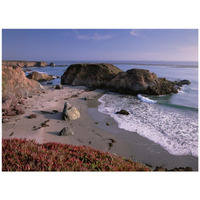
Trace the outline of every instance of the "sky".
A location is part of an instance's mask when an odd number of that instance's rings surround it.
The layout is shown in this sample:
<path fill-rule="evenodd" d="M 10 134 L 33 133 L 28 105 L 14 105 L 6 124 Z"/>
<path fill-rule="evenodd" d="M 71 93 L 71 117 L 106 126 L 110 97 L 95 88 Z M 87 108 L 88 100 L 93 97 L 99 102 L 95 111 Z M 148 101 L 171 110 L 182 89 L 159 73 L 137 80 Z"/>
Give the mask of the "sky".
<path fill-rule="evenodd" d="M 2 60 L 25 60 L 58 61 L 63 61 L 100 60 L 113 61 L 117 60 L 126 61 L 142 60 L 153 61 L 151 60 L 160 61 L 198 61 L 198 29 L 75 29 L 2 29 Z"/>

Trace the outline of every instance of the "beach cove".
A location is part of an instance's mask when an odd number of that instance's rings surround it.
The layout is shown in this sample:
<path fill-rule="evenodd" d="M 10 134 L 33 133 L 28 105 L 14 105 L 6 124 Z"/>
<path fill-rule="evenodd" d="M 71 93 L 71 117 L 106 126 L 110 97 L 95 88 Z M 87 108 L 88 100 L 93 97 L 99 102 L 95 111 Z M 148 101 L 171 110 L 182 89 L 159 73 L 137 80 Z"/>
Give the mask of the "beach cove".
<path fill-rule="evenodd" d="M 79 146 L 85 145 L 105 152 L 109 152 L 126 158 L 146 164 L 153 169 L 157 166 L 162 166 L 165 168 L 170 169 L 182 167 L 192 167 L 193 170 L 198 171 L 198 158 L 190 155 L 180 156 L 172 155 L 169 153 L 159 145 L 135 133 L 120 129 L 115 121 L 108 115 L 103 114 L 98 111 L 98 106 L 99 104 L 98 99 L 106 92 L 103 90 L 98 90 L 88 91 L 87 87 L 71 86 L 66 86 L 61 90 L 57 90 L 50 86 L 45 86 L 45 92 L 43 93 L 34 95 L 29 98 L 25 99 L 25 114 L 12 117 L 7 123 L 3 123 L 2 128 L 2 138 L 23 138 L 32 139 L 39 143 L 54 142 Z M 64 104 L 66 101 L 79 110 L 81 115 L 80 119 L 67 121 L 62 120 L 62 112 Z M 74 135 L 65 137 L 59 136 L 59 132 L 66 126 L 70 128 L 74 131 Z M 30 119 L 26 118 L 32 114 L 36 114 L 37 118 Z M 41 127 L 41 123 L 45 123 L 49 126 Z M 58 112 L 52 112 L 53 110 Z"/>

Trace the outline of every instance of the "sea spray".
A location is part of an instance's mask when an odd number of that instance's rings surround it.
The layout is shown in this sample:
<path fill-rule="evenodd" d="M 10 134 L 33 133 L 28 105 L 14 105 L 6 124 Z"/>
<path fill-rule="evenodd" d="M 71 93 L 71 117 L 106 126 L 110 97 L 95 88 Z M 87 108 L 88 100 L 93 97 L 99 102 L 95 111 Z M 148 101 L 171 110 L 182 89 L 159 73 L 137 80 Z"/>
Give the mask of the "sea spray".
<path fill-rule="evenodd" d="M 102 96 L 99 100 L 101 103 L 97 109 L 101 112 L 110 115 L 118 124 L 119 128 L 121 128 L 131 132 L 136 132 L 140 135 L 147 138 L 152 141 L 160 145 L 164 148 L 170 153 L 176 155 L 189 155 L 198 156 L 198 112 L 190 110 L 185 111 L 180 109 L 174 108 L 166 107 L 162 105 L 149 103 L 140 101 L 137 97 L 116 94 L 114 93 L 109 93 Z M 131 114 L 128 116 L 118 115 L 114 114 L 121 109 L 125 109 Z"/>

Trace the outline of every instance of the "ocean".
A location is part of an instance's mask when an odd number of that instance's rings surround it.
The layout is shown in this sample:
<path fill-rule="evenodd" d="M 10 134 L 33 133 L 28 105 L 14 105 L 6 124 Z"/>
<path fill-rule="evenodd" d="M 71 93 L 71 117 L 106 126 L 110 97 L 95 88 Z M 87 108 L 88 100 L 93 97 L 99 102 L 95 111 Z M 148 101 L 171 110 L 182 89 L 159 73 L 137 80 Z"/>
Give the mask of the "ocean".
<path fill-rule="evenodd" d="M 98 111 L 112 117 L 118 124 L 119 128 L 132 132 L 136 132 L 140 135 L 158 144 L 168 151 L 170 154 L 177 155 L 191 155 L 198 157 L 198 62 L 186 62 L 142 61 L 98 61 L 100 62 L 111 63 L 124 71 L 134 68 L 146 69 L 157 74 L 158 77 L 164 77 L 169 80 L 173 81 L 186 79 L 190 81 L 191 85 L 184 85 L 177 94 L 158 96 L 149 96 L 141 94 L 136 97 L 132 96 L 109 92 L 102 96 L 98 101 L 101 103 L 98 108 Z M 30 68 L 35 71 L 46 73 L 50 75 L 56 75 L 60 77 L 68 67 L 47 67 L 49 66 L 40 68 L 38 67 Z M 58 65 L 66 64 L 81 63 L 82 61 L 55 61 L 54 63 Z M 131 114 L 128 116 L 118 115 L 114 113 L 122 109 L 126 110 Z M 60 83 L 60 78 L 53 80 L 53 85 Z M 86 63 L 90 62 L 97 63 L 97 61 L 84 61 Z M 49 63 L 52 61 L 46 61 Z M 43 83 L 45 86 L 46 82 Z"/>

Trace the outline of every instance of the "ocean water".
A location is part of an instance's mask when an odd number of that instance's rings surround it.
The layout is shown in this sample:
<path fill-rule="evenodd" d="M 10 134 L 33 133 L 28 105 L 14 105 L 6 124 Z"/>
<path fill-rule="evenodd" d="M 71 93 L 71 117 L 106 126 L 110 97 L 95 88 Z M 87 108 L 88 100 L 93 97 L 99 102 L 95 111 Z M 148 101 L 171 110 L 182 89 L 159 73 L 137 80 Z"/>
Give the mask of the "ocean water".
<path fill-rule="evenodd" d="M 118 124 L 119 128 L 132 132 L 136 132 L 140 135 L 147 138 L 163 147 L 170 153 L 176 155 L 191 155 L 198 157 L 198 62 L 181 62 L 147 61 L 99 61 L 100 62 L 105 62 L 113 64 L 124 71 L 134 68 L 147 69 L 151 72 L 156 73 L 158 77 L 164 77 L 172 81 L 185 79 L 190 80 L 191 84 L 189 85 L 184 85 L 179 92 L 180 93 L 160 96 L 149 96 L 141 94 L 136 97 L 127 95 L 122 95 L 115 93 L 108 93 L 102 96 L 99 100 L 100 104 L 98 108 L 99 112 L 106 114 L 113 118 Z M 30 68 L 35 71 L 41 72 L 53 75 L 61 76 L 68 67 L 50 67 L 36 68 Z M 114 113 L 122 109 L 126 110 L 131 114 L 128 116 L 118 115 Z M 81 61 L 73 62 L 75 61 L 58 61 L 54 64 L 66 64 L 81 63 Z M 60 78 L 53 80 L 53 85 L 60 83 Z M 85 61 L 94 63 L 98 61 Z M 49 64 L 52 61 L 48 61 Z"/>

